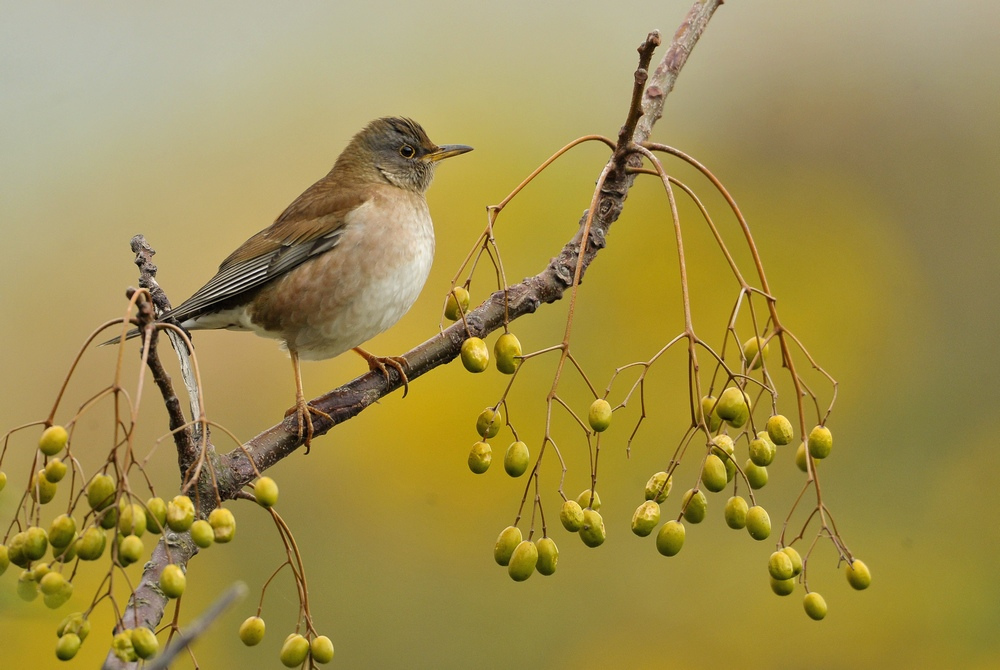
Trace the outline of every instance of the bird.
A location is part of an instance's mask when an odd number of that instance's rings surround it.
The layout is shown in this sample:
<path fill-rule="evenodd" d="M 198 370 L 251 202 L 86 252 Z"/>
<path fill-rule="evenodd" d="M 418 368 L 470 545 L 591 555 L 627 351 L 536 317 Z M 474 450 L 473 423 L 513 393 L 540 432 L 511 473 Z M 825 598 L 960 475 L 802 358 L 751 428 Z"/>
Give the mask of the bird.
<path fill-rule="evenodd" d="M 406 393 L 408 384 L 402 357 L 378 357 L 361 348 L 362 344 L 394 325 L 415 302 L 429 275 L 435 248 L 434 229 L 425 196 L 439 161 L 471 151 L 470 145 L 435 145 L 417 122 L 400 116 L 374 119 L 353 137 L 336 160 L 331 170 L 296 198 L 270 226 L 249 238 L 222 262 L 215 276 L 180 305 L 162 314 L 157 321 L 174 323 L 188 331 L 215 329 L 250 331 L 260 336 L 277 339 L 290 356 L 295 376 L 296 403 L 285 415 L 297 414 L 299 435 L 308 450 L 314 432 L 312 414 L 330 419 L 329 415 L 307 403 L 303 391 L 300 360 L 324 360 L 353 349 L 389 380 L 388 366 L 398 370 Z"/>

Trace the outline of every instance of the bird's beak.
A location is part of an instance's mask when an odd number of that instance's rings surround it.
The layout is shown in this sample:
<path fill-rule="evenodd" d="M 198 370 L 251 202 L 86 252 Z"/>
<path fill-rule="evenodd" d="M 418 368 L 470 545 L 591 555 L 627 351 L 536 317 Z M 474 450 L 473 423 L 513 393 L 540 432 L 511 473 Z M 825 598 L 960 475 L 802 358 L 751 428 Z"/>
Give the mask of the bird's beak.
<path fill-rule="evenodd" d="M 473 147 L 465 145 L 444 145 L 425 155 L 424 159 L 431 162 L 436 162 L 454 156 L 466 153 L 473 150 Z"/>

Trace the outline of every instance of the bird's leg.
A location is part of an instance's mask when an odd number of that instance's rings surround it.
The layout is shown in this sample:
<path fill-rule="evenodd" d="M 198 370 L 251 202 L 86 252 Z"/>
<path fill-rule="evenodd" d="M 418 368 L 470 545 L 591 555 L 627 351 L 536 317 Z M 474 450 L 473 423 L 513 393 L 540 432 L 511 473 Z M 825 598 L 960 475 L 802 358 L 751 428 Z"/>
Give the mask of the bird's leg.
<path fill-rule="evenodd" d="M 371 371 L 379 370 L 384 375 L 387 382 L 391 381 L 388 371 L 387 366 L 391 366 L 399 373 L 404 389 L 403 398 L 408 394 L 408 379 L 404 369 L 408 367 L 408 363 L 404 357 L 382 357 L 376 356 L 358 346 L 352 350 L 357 353 L 367 361 Z"/>
<path fill-rule="evenodd" d="M 332 422 L 334 420 L 328 414 L 308 404 L 305 398 L 302 383 L 298 353 L 294 350 L 289 349 L 294 371 L 296 388 L 296 404 L 286 412 L 285 416 L 296 413 L 298 421 L 298 438 L 301 439 L 305 434 L 305 440 L 306 454 L 310 452 L 311 441 L 314 431 L 311 414 L 315 414 L 324 417 Z"/>

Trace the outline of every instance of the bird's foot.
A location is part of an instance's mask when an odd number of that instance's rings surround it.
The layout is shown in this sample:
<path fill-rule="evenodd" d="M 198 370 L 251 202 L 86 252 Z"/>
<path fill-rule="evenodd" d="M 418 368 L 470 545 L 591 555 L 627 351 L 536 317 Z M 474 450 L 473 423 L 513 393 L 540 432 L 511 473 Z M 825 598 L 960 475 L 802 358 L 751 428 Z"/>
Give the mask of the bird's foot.
<path fill-rule="evenodd" d="M 285 418 L 296 413 L 298 426 L 297 436 L 298 440 L 304 438 L 305 453 L 308 454 L 311 446 L 311 440 L 315 432 L 311 415 L 314 414 L 333 422 L 332 417 L 328 414 L 317 408 L 309 404 L 303 396 L 296 399 L 296 405 L 285 412 Z"/>
<path fill-rule="evenodd" d="M 408 367 L 408 363 L 404 357 L 393 356 L 387 357 L 380 357 L 372 354 L 359 347 L 353 350 L 363 357 L 369 364 L 370 370 L 374 371 L 378 370 L 382 373 L 388 383 L 391 381 L 388 367 L 392 367 L 398 372 L 404 388 L 403 397 L 405 398 L 408 392 L 408 379 L 405 371 Z"/>

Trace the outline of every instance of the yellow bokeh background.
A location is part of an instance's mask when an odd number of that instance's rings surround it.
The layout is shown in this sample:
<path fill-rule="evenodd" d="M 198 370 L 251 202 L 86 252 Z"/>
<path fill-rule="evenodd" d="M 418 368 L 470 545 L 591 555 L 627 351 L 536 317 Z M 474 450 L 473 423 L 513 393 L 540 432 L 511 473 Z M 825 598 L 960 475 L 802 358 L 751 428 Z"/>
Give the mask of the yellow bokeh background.
<path fill-rule="evenodd" d="M 465 463 L 477 412 L 497 399 L 507 381 L 494 371 L 474 378 L 454 363 L 415 381 L 405 401 L 397 392 L 269 471 L 281 487 L 280 509 L 303 550 L 315 623 L 337 646 L 337 664 L 348 668 L 989 667 L 1000 666 L 997 492 L 989 385 L 997 372 L 1000 153 L 997 6 L 986 3 L 765 2 L 724 4 L 691 57 L 653 137 L 696 156 L 721 178 L 749 218 L 785 322 L 841 385 L 834 415 L 835 453 L 822 467 L 823 492 L 848 545 L 874 571 L 873 587 L 861 594 L 848 589 L 829 545 L 820 545 L 810 566 L 810 586 L 825 595 L 831 614 L 820 624 L 805 618 L 798 593 L 782 600 L 769 591 L 764 566 L 772 547 L 725 528 L 720 493 L 678 557 L 666 559 L 627 529 L 648 474 L 664 466 L 684 429 L 687 380 L 682 357 L 668 354 L 648 380 L 648 417 L 626 458 L 625 443 L 639 408 L 633 402 L 602 440 L 601 489 L 609 540 L 593 551 L 558 527 L 550 530 L 562 550 L 558 574 L 516 585 L 492 561 L 494 537 L 515 517 L 524 486 L 497 468 L 475 478 Z M 443 164 L 428 197 L 439 237 L 435 266 L 420 301 L 398 325 L 368 345 L 376 354 L 399 354 L 434 334 L 449 281 L 486 222 L 485 206 L 497 202 L 551 152 L 580 134 L 616 134 L 625 114 L 638 42 L 654 27 L 670 38 L 689 2 L 426 3 L 0 3 L 0 314 L 0 430 L 45 417 L 73 356 L 93 327 L 124 312 L 124 288 L 137 282 L 128 239 L 141 231 L 158 251 L 159 279 L 176 305 L 211 276 L 219 261 L 326 171 L 351 134 L 377 115 L 402 114 L 418 119 L 437 143 L 470 143 L 476 151 Z M 661 187 L 640 181 L 581 289 L 572 346 L 601 390 L 617 365 L 647 358 L 682 328 L 675 249 Z M 288 574 L 278 578 L 264 600 L 269 633 L 259 648 L 244 649 L 234 633 L 283 555 L 273 524 L 249 503 L 229 503 L 240 523 L 236 541 L 193 560 L 181 620 L 187 622 L 237 579 L 251 592 L 193 647 L 202 667 L 276 667 L 280 641 L 295 627 L 296 597 Z M 210 416 L 245 440 L 274 423 L 294 400 L 289 362 L 273 343 L 241 333 L 200 333 L 196 339 Z M 607 153 L 594 144 L 567 156 L 513 202 L 496 231 L 511 281 L 538 272 L 572 235 Z M 16 568 L 0 577 L 0 667 L 56 668 L 54 627 L 67 612 L 86 608 L 101 578 L 85 565 L 72 602 L 55 613 L 15 596 Z M 696 327 L 718 343 L 737 289 L 709 235 L 688 207 L 683 212 Z M 541 358 L 521 378 L 512 405 L 521 438 L 538 449 L 552 362 Z M 112 380 L 117 349 L 88 351 L 57 421 Z M 10 478 L 0 497 L 0 519 L 5 530 L 29 475 L 33 434 L 12 441 L 1 466 Z M 80 425 L 73 446 L 92 470 L 111 443 L 111 407 L 105 401 Z M 557 344 L 562 336 L 566 306 L 557 303 L 513 325 L 527 350 Z M 759 496 L 778 526 L 802 479 L 784 452 Z M 347 355 L 303 367 L 307 394 L 317 395 L 366 371 L 362 360 Z M 564 415 L 556 419 L 573 495 L 588 483 L 585 446 Z M 110 641 L 111 606 L 100 604 L 77 667 L 97 667 Z M 673 165 L 705 197 L 741 263 L 747 260 L 735 226 L 702 180 Z M 166 432 L 164 415 L 148 385 L 141 411 L 143 454 Z M 149 460 L 157 489 L 168 498 L 177 487 L 176 460 L 164 442 Z M 550 460 L 541 484 L 551 523 L 556 510 L 557 461 Z M 585 412 L 585 388 L 569 378 L 565 396 Z M 477 274 L 473 297 L 485 299 L 492 281 L 486 271 Z M 126 352 L 127 386 L 135 390 L 135 347 Z"/>

